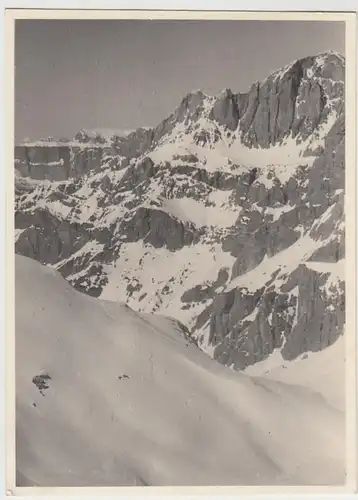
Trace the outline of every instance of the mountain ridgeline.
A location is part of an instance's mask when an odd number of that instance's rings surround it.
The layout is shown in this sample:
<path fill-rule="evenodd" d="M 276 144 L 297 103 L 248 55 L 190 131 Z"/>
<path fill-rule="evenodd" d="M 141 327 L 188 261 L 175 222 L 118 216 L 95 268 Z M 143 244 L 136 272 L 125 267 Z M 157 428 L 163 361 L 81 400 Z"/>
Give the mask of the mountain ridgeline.
<path fill-rule="evenodd" d="M 345 171 L 345 128 L 344 97 L 345 59 L 332 52 L 298 60 L 253 85 L 247 93 L 236 93 L 228 89 L 213 98 L 199 91 L 188 94 L 175 111 L 156 127 L 108 137 L 80 132 L 71 142 L 44 141 L 15 147 L 15 247 L 17 253 L 33 258 L 58 270 L 75 288 L 93 296 L 126 303 L 138 312 L 155 313 L 175 318 L 198 345 L 221 363 L 240 370 L 263 360 L 278 349 L 285 359 L 293 359 L 308 351 L 318 351 L 334 343 L 343 331 L 345 319 L 344 261 L 345 255 L 344 187 Z"/>

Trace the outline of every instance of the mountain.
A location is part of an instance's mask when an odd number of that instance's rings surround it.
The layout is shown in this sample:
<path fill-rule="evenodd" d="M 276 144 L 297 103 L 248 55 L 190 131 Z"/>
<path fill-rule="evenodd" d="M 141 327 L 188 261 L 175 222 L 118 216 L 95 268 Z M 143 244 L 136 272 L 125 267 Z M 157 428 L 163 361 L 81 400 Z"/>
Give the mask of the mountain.
<path fill-rule="evenodd" d="M 294 362 L 285 371 L 291 374 L 290 383 L 281 383 L 279 375 L 253 377 L 230 370 L 211 359 L 189 340 L 178 322 L 161 316 L 138 313 L 123 304 L 100 300 L 74 290 L 56 271 L 33 260 L 16 255 L 16 453 L 17 481 L 19 486 L 52 486 L 189 485 L 304 485 L 343 484 L 345 477 L 344 414 L 335 394 L 337 386 L 344 394 L 342 345 L 339 341 L 322 353 L 313 354 L 311 358 Z M 324 374 L 329 360 L 335 361 L 335 370 L 328 370 L 324 388 L 317 374 Z M 310 365 L 310 385 L 303 388 Z"/>
<path fill-rule="evenodd" d="M 344 186 L 345 168 L 344 57 L 330 52 L 297 60 L 252 86 L 246 93 L 235 93 L 228 88 L 215 97 L 198 91 L 188 94 L 176 109 L 155 128 L 143 128 L 104 143 L 87 141 L 81 134 L 67 145 L 23 145 L 15 151 L 16 233 L 16 253 L 33 258 L 57 270 L 78 290 L 105 300 L 124 302 L 139 313 L 156 313 L 175 318 L 198 345 L 219 362 L 240 371 L 278 354 L 285 360 L 293 360 L 308 352 L 321 350 L 333 344 L 343 334 L 345 319 L 344 260 L 345 256 Z"/>

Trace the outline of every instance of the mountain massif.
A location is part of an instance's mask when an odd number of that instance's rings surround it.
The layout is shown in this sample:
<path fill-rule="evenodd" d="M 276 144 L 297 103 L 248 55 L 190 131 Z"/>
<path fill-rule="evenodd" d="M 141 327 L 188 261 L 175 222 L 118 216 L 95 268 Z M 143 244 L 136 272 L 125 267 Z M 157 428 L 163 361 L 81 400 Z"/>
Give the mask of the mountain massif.
<path fill-rule="evenodd" d="M 40 141 L 15 147 L 15 252 L 53 268 L 78 290 L 101 299 L 125 303 L 140 314 L 153 313 L 175 319 L 186 337 L 219 362 L 236 370 L 244 370 L 278 352 L 284 362 L 331 345 L 343 334 L 345 319 L 344 259 L 345 255 L 344 185 L 345 181 L 345 59 L 338 54 L 331 52 L 298 60 L 253 85 L 246 93 L 236 93 L 228 89 L 213 97 L 198 91 L 188 94 L 174 111 L 157 126 L 107 137 L 80 131 L 72 141 Z"/>

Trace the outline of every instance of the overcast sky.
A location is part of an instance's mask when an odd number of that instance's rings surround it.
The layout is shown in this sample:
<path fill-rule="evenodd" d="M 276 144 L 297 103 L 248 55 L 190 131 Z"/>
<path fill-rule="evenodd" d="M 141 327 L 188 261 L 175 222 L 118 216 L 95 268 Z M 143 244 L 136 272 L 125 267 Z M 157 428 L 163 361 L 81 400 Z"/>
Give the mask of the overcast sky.
<path fill-rule="evenodd" d="M 344 24 L 335 22 L 259 21 L 122 21 L 54 20 L 17 20 L 16 25 L 15 54 L 15 135 L 18 142 L 27 137 L 35 139 L 49 136 L 58 137 L 72 137 L 80 128 L 94 129 L 98 128 L 125 129 L 156 125 L 178 105 L 185 94 L 199 88 L 210 94 L 216 94 L 225 88 L 245 92 L 253 82 L 264 78 L 273 71 L 298 58 L 332 49 L 344 54 Z"/>

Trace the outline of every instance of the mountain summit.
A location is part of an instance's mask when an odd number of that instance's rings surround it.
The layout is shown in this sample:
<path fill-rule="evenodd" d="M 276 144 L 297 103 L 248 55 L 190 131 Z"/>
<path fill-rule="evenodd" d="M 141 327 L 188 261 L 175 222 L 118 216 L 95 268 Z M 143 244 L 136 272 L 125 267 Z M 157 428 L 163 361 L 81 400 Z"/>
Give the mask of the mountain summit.
<path fill-rule="evenodd" d="M 245 94 L 226 89 L 215 97 L 199 91 L 188 94 L 176 109 L 155 128 L 144 128 L 102 141 L 83 142 L 76 139 L 67 144 L 27 144 L 16 147 L 16 252 L 35 259 L 56 269 L 79 290 L 103 299 L 124 302 L 140 313 L 157 313 L 175 318 L 182 324 L 193 341 L 221 363 L 241 371 L 278 353 L 282 361 L 296 358 L 309 351 L 318 351 L 334 343 L 343 332 L 345 317 L 344 278 L 345 234 L 344 208 L 345 132 L 344 93 L 345 61 L 339 54 L 328 52 L 296 61 L 256 83 Z"/>

